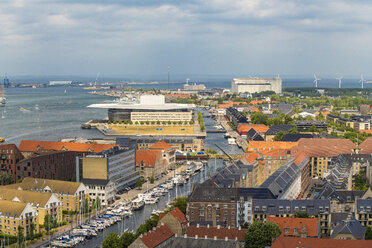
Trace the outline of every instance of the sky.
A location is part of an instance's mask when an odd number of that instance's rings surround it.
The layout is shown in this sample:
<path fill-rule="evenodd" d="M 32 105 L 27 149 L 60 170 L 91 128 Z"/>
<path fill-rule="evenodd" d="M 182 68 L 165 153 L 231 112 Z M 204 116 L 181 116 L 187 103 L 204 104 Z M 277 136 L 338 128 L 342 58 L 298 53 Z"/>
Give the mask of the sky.
<path fill-rule="evenodd" d="M 169 65 L 172 75 L 211 75 L 268 76 L 273 75 L 302 76 L 311 76 L 315 73 L 321 77 L 358 77 L 362 74 L 372 77 L 372 2 L 367 0 L 314 0 L 310 1 L 296 0 L 154 0 L 62 0 L 0 0 L 0 74 L 17 75 L 100 75 L 113 76 L 136 75 L 167 75 Z"/>

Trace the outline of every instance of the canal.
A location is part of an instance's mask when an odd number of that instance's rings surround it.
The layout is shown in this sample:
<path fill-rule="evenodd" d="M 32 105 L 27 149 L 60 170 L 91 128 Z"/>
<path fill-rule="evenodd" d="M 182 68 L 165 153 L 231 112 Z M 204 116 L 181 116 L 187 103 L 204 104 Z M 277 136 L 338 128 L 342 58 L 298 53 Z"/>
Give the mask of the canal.
<path fill-rule="evenodd" d="M 191 193 L 193 185 L 196 183 L 202 183 L 212 175 L 213 175 L 220 169 L 224 167 L 223 161 L 218 159 L 209 159 L 208 165 L 203 168 L 205 169 L 189 179 L 189 181 L 182 186 L 176 186 L 165 195 L 160 197 L 158 203 L 153 205 L 147 205 L 141 210 L 137 211 L 133 211 L 133 215 L 129 218 L 125 218 L 122 222 L 119 222 L 107 228 L 102 232 L 98 232 L 98 236 L 86 241 L 85 244 L 80 244 L 76 247 L 100 247 L 103 241 L 110 233 L 115 232 L 121 235 L 126 230 L 135 232 L 139 226 L 145 222 L 145 220 L 151 217 L 152 210 L 157 209 L 161 210 L 165 208 L 168 201 L 180 196 L 187 196 Z M 206 149 L 213 149 L 222 155 L 222 152 L 214 145 L 217 144 L 230 154 L 243 154 L 243 150 L 235 145 L 228 145 L 223 133 L 208 133 L 205 142 Z M 211 117 L 204 117 L 205 128 L 209 130 L 213 129 L 216 123 Z M 202 109 L 204 115 L 209 114 L 204 110 Z"/>

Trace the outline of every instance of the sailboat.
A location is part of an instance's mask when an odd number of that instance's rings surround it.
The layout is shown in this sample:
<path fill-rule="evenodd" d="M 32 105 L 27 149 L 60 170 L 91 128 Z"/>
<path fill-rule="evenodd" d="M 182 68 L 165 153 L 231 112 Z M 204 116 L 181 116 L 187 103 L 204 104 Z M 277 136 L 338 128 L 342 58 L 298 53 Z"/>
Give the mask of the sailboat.
<path fill-rule="evenodd" d="M 5 107 L 6 103 L 5 93 L 4 88 L 4 83 L 0 84 L 0 107 Z"/>

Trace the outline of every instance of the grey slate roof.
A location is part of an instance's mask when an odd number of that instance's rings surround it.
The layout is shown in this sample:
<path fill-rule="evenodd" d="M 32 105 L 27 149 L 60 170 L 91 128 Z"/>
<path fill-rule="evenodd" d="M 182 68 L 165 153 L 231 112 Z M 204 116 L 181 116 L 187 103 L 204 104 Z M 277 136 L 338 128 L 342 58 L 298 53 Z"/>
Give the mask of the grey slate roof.
<path fill-rule="evenodd" d="M 317 215 L 321 213 L 328 212 L 330 211 L 330 201 L 328 200 L 323 200 L 317 199 L 319 200 L 293 200 L 292 203 L 292 213 L 294 214 L 297 212 L 306 212 L 310 215 Z"/>
<path fill-rule="evenodd" d="M 290 213 L 291 211 L 291 202 L 290 200 L 278 199 L 253 199 L 252 202 L 252 209 L 253 213 L 267 213 L 270 215 L 275 215 L 279 214 Z"/>
<path fill-rule="evenodd" d="M 204 239 L 203 237 L 197 238 L 199 239 L 191 238 L 177 237 L 173 237 L 167 245 L 167 247 L 174 248 L 188 248 L 192 247 L 203 248 L 233 248 L 240 247 L 240 241 L 230 240 L 227 241 L 218 239 L 217 240 L 211 239 Z"/>
<path fill-rule="evenodd" d="M 285 134 L 282 140 L 282 141 L 291 142 L 297 142 L 299 139 L 304 138 L 313 138 L 313 135 L 311 134 L 292 133 L 289 133 Z"/>
<path fill-rule="evenodd" d="M 227 202 L 236 201 L 237 199 L 237 188 L 230 188 L 208 187 L 203 187 L 199 185 L 196 185 L 188 199 L 189 202 Z"/>
<path fill-rule="evenodd" d="M 357 202 L 357 212 L 360 213 L 367 213 L 372 214 L 372 199 L 358 199 Z"/>
<path fill-rule="evenodd" d="M 110 181 L 111 180 L 99 179 L 82 179 L 81 182 L 85 185 L 89 185 L 106 186 Z"/>
<path fill-rule="evenodd" d="M 261 184 L 260 188 L 268 188 L 276 197 L 280 198 L 286 191 L 291 185 L 299 175 L 301 172 L 299 167 L 294 163 L 292 158 L 286 165 L 285 165 L 276 170 L 276 171 Z"/>
<path fill-rule="evenodd" d="M 266 133 L 266 135 L 277 135 L 280 131 L 284 131 L 287 132 L 291 129 L 295 127 L 292 125 L 274 125 L 270 127 Z"/>
<path fill-rule="evenodd" d="M 331 233 L 331 238 L 335 238 L 338 234 L 349 234 L 353 235 L 356 239 L 364 239 L 365 234 L 366 230 L 360 223 L 360 222 L 353 218 L 347 221 L 342 221 L 342 223 L 339 223 L 333 230 L 332 235 Z"/>
<path fill-rule="evenodd" d="M 249 140 L 260 141 L 264 141 L 264 138 L 252 128 L 247 132 L 247 139 Z"/>
<path fill-rule="evenodd" d="M 240 199 L 240 197 L 244 197 L 245 201 L 249 197 L 253 199 L 275 199 L 275 197 L 268 188 L 238 188 L 238 199 Z"/>

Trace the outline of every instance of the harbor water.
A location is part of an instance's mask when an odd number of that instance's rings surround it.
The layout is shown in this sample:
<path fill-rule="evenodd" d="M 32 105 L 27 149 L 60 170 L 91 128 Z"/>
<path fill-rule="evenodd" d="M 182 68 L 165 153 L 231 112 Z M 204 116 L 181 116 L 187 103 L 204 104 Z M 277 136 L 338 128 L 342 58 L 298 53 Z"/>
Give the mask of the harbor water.
<path fill-rule="evenodd" d="M 113 100 L 109 97 L 88 94 L 87 91 L 81 88 L 67 87 L 57 87 L 55 88 L 13 88 L 7 89 L 7 103 L 6 108 L 0 110 L 0 137 L 6 137 L 6 143 L 13 143 L 17 145 L 23 139 L 46 140 L 58 140 L 64 138 L 87 137 L 94 138 L 105 137 L 95 129 L 87 130 L 81 129 L 79 125 L 92 119 L 101 119 L 107 116 L 107 110 L 86 108 L 87 106 L 94 103 Z M 126 230 L 130 231 L 134 231 L 150 217 L 153 210 L 157 209 L 161 210 L 165 208 L 168 201 L 173 199 L 177 196 L 186 196 L 190 194 L 194 184 L 203 182 L 220 169 L 224 167 L 222 160 L 210 159 L 205 169 L 189 179 L 189 181 L 182 186 L 176 186 L 165 195 L 161 197 L 159 203 L 152 205 L 146 205 L 142 210 L 134 211 L 132 216 L 107 228 L 96 237 L 81 244 L 77 247 L 100 247 L 104 238 L 112 232 L 122 233 Z M 242 150 L 235 145 L 228 145 L 223 133 L 208 133 L 207 137 L 205 141 L 206 149 L 213 149 L 220 153 L 223 153 L 214 145 L 217 144 L 230 154 L 243 154 Z M 214 129 L 215 122 L 211 117 L 204 118 L 205 125 L 208 130 Z M 202 109 L 203 115 L 208 115 L 207 111 Z"/>

